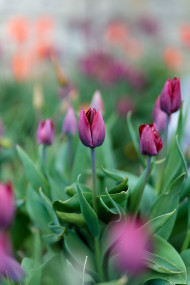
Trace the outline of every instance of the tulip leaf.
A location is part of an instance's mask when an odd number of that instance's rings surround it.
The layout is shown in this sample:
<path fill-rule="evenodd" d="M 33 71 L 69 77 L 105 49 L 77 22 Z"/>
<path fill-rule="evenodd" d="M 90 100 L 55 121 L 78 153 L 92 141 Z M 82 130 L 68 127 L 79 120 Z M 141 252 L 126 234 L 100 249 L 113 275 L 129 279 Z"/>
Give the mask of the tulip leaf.
<path fill-rule="evenodd" d="M 41 186 L 43 189 L 47 189 L 47 184 L 45 180 L 45 179 L 40 172 L 36 167 L 33 162 L 26 153 L 20 146 L 17 146 L 17 151 L 20 159 L 23 165 L 26 175 L 32 186 L 35 190 L 38 190 Z"/>
<path fill-rule="evenodd" d="M 122 279 L 111 281 L 101 283 L 97 283 L 97 285 L 125 285 L 127 281 L 127 277 L 125 276 L 121 278 Z"/>
<path fill-rule="evenodd" d="M 53 222 L 57 225 L 59 225 L 59 223 L 55 212 L 52 207 L 52 203 L 47 196 L 43 193 L 42 189 L 39 189 L 40 196 L 45 205 L 47 210 L 49 213 L 49 214 L 52 218 Z"/>
<path fill-rule="evenodd" d="M 58 217 L 65 222 L 79 226 L 79 227 L 87 225 L 86 224 L 86 222 L 82 214 L 78 213 L 71 213 L 57 212 Z"/>
<path fill-rule="evenodd" d="M 127 191 L 128 189 L 128 176 L 126 176 L 126 177 L 122 182 L 115 186 L 110 189 L 108 189 L 109 194 L 113 194 L 118 193 L 122 191 Z"/>
<path fill-rule="evenodd" d="M 184 251 L 181 253 L 181 256 L 185 264 L 187 271 L 187 285 L 190 285 L 190 257 L 189 259 L 190 255 L 190 249 L 188 249 Z"/>
<path fill-rule="evenodd" d="M 79 182 L 80 174 L 77 179 L 77 191 L 80 205 L 81 211 L 87 223 L 89 230 L 94 237 L 98 237 L 99 235 L 99 223 L 97 215 L 88 202 L 82 192 L 80 188 Z"/>
<path fill-rule="evenodd" d="M 180 155 L 184 170 L 186 173 L 186 178 L 188 175 L 187 163 L 186 163 L 184 155 L 179 144 L 178 135 L 176 135 L 176 141 L 177 147 L 179 154 Z"/>
<path fill-rule="evenodd" d="M 163 227 L 168 220 L 173 216 L 176 211 L 176 210 L 175 208 L 172 212 L 162 215 L 159 216 L 152 219 L 143 225 L 142 227 L 148 227 L 149 230 L 149 226 L 151 231 L 151 232 L 156 233 L 159 229 Z"/>
<path fill-rule="evenodd" d="M 138 140 L 136 134 L 132 125 L 132 123 L 131 119 L 132 113 L 130 112 L 128 112 L 127 118 L 127 122 L 129 130 L 134 146 L 139 158 L 141 163 L 144 169 L 146 166 L 146 164 L 144 159 L 140 152 L 140 149 Z"/>
<path fill-rule="evenodd" d="M 145 276 L 144 282 L 149 280 L 156 279 L 163 279 L 169 282 L 176 284 L 186 284 L 186 280 L 187 276 L 186 269 L 185 265 L 182 259 L 178 253 L 173 247 L 171 244 L 170 244 L 165 240 L 156 234 L 154 237 L 154 242 L 156 246 L 156 251 L 155 253 L 150 255 L 150 257 L 152 261 L 149 265 L 150 269 L 151 269 Z"/>

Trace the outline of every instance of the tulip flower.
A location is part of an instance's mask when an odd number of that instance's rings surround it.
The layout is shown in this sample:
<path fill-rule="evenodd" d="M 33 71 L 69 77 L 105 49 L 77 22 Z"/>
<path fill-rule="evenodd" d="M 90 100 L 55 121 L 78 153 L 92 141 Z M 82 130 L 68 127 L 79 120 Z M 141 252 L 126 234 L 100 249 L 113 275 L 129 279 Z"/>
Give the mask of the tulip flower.
<path fill-rule="evenodd" d="M 109 238 L 112 245 L 112 250 L 116 256 L 116 265 L 119 271 L 126 271 L 130 274 L 139 274 L 146 269 L 147 261 L 146 261 L 149 257 L 152 250 L 152 242 L 149 227 L 142 227 L 143 223 L 136 219 L 129 217 L 126 222 L 123 220 L 117 223 L 112 224 L 109 234 Z M 111 252 L 108 253 L 111 254 Z"/>
<path fill-rule="evenodd" d="M 99 110 L 91 109 L 91 108 L 85 113 L 84 109 L 82 109 L 79 118 L 79 122 L 78 126 L 79 134 L 80 139 L 83 144 L 88 147 L 93 148 L 100 146 L 103 144 L 105 137 L 105 127 L 103 119 L 100 111 Z"/>
<path fill-rule="evenodd" d="M 179 110 L 181 105 L 181 93 L 180 82 L 180 78 L 177 79 L 175 76 L 172 80 L 168 79 L 167 80 L 164 86 L 160 96 L 160 105 L 162 110 L 169 115 Z"/>
<path fill-rule="evenodd" d="M 48 119 L 44 121 L 42 119 L 38 127 L 37 134 L 37 142 L 40 144 L 47 145 L 51 145 L 53 143 L 54 139 L 54 124 L 52 120 Z"/>
<path fill-rule="evenodd" d="M 158 97 L 155 104 L 153 112 L 153 118 L 157 128 L 160 132 L 165 130 L 167 122 L 167 114 L 161 110 L 160 105 L 160 96 L 158 96 Z"/>
<path fill-rule="evenodd" d="M 0 233 L 0 281 L 2 277 L 6 278 L 10 278 L 14 281 L 17 282 L 21 282 L 24 276 L 24 271 L 21 267 L 19 263 L 12 257 L 12 253 L 11 248 L 10 239 L 7 233 L 1 232 Z"/>
<path fill-rule="evenodd" d="M 77 127 L 77 121 L 74 111 L 72 107 L 70 107 L 67 112 L 63 123 L 62 130 L 64 134 L 70 135 L 74 135 L 76 133 Z"/>
<path fill-rule="evenodd" d="M 142 154 L 145 154 L 151 156 L 155 156 L 161 150 L 163 145 L 162 140 L 157 130 L 155 123 L 149 125 L 148 124 L 144 124 L 139 127 L 140 145 L 140 150 Z"/>
<path fill-rule="evenodd" d="M 12 186 L 10 183 L 0 183 L 0 230 L 5 229 L 7 229 L 11 224 L 14 218 L 15 211 L 15 207 L 14 194 Z"/>
<path fill-rule="evenodd" d="M 92 108 L 95 108 L 97 110 L 99 109 L 102 113 L 104 110 L 104 103 L 100 92 L 98 91 L 96 91 L 93 96 L 91 104 Z"/>

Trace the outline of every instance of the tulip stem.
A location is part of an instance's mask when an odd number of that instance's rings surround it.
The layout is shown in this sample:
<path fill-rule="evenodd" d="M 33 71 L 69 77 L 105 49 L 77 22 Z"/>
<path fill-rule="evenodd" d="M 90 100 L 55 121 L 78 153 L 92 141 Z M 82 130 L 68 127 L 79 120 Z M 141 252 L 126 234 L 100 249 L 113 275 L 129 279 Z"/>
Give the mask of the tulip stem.
<path fill-rule="evenodd" d="M 91 148 L 91 153 L 92 171 L 93 189 L 93 208 L 96 214 L 98 215 L 97 204 L 97 200 L 96 183 L 96 171 L 95 154 L 95 148 Z M 95 255 L 97 271 L 99 276 L 102 281 L 103 279 L 102 277 L 103 275 L 101 263 L 100 257 L 101 259 L 100 252 L 100 247 L 99 238 L 96 238 L 95 236 L 94 241 Z"/>
<path fill-rule="evenodd" d="M 137 198 L 137 201 L 135 205 L 134 214 L 134 218 L 137 215 L 139 208 L 142 197 L 144 190 L 146 184 L 150 173 L 151 167 L 151 156 L 149 156 L 147 161 L 147 165 L 146 169 L 145 176 L 143 183 L 140 189 L 139 194 Z"/>
<path fill-rule="evenodd" d="M 164 145 L 164 150 L 163 155 L 166 156 L 167 154 L 167 148 L 168 134 L 168 130 L 170 118 L 170 114 L 167 114 L 167 118 L 166 125 L 164 133 L 163 143 Z"/>
<path fill-rule="evenodd" d="M 46 160 L 46 145 L 43 145 L 42 148 L 42 160 L 45 164 Z"/>
<path fill-rule="evenodd" d="M 68 135 L 68 154 L 69 168 L 70 173 L 71 175 L 72 165 L 72 145 L 73 141 L 72 140 L 72 136 L 70 135 Z"/>

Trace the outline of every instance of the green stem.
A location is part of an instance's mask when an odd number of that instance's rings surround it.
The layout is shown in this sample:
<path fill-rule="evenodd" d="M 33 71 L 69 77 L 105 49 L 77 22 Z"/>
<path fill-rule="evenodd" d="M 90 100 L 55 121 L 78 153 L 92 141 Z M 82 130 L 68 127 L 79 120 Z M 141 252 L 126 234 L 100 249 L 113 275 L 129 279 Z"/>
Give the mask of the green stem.
<path fill-rule="evenodd" d="M 167 118 L 166 125 L 163 138 L 163 147 L 162 158 L 167 157 L 167 150 L 168 134 L 168 130 L 170 118 L 170 116 L 171 115 L 167 114 Z M 162 194 L 163 190 L 162 191 L 163 187 L 164 179 L 164 173 L 166 164 L 166 160 L 162 165 L 160 170 L 159 177 L 158 185 L 157 190 L 158 194 Z"/>
<path fill-rule="evenodd" d="M 96 171 L 95 154 L 95 148 L 91 148 L 91 153 L 92 171 L 93 189 L 93 208 L 96 214 L 98 215 L 97 203 L 97 199 L 96 182 Z M 101 280 L 103 280 L 103 274 L 101 262 L 100 247 L 99 238 L 94 238 L 95 257 L 96 261 L 96 265 L 98 274 Z"/>
<path fill-rule="evenodd" d="M 142 197 L 146 183 L 148 179 L 150 173 L 151 167 L 151 156 L 149 156 L 147 161 L 147 165 L 146 170 L 144 181 L 140 189 L 136 204 L 135 205 L 134 213 L 134 217 L 137 215 L 139 208 Z"/>
<path fill-rule="evenodd" d="M 46 145 L 43 145 L 42 150 L 42 160 L 44 164 L 46 161 Z"/>

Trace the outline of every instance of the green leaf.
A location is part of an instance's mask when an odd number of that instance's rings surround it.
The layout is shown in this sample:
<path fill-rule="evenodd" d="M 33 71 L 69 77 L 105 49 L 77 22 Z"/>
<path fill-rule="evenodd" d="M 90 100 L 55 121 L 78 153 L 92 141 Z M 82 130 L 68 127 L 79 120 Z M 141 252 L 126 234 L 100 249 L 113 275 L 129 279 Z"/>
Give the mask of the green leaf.
<path fill-rule="evenodd" d="M 173 216 L 176 211 L 176 210 L 175 208 L 172 212 L 156 217 L 152 219 L 143 225 L 143 227 L 147 227 L 151 229 L 151 232 L 156 233 L 159 229 L 163 227 L 168 220 Z"/>
<path fill-rule="evenodd" d="M 128 176 L 126 176 L 126 177 L 122 182 L 115 186 L 110 189 L 108 189 L 109 194 L 121 193 L 119 192 L 123 191 L 127 191 L 128 189 Z"/>
<path fill-rule="evenodd" d="M 86 224 L 86 222 L 82 214 L 74 213 L 69 213 L 57 212 L 58 217 L 64 221 L 65 222 L 76 225 L 79 227 L 87 225 Z"/>
<path fill-rule="evenodd" d="M 156 245 L 156 250 L 155 254 L 157 257 L 155 258 L 155 262 L 159 262 L 158 266 L 153 269 L 155 270 L 150 270 L 146 275 L 144 281 L 155 279 L 163 279 L 169 282 L 176 284 L 186 284 L 186 280 L 187 276 L 185 264 L 184 263 L 178 252 L 173 248 L 171 244 L 170 244 L 159 236 L 155 235 L 154 239 L 155 247 Z M 175 268 L 178 268 L 178 273 L 172 270 Z M 166 269 L 167 273 L 161 272 L 161 271 Z M 162 266 L 162 270 L 160 266 L 160 264 Z M 151 264 L 150 267 L 152 266 Z"/>
<path fill-rule="evenodd" d="M 53 210 L 52 203 L 47 196 L 43 193 L 42 189 L 39 190 L 40 196 L 42 199 L 42 200 L 44 203 L 48 212 L 49 212 L 49 214 L 52 218 L 52 219 L 55 224 L 55 225 L 59 225 L 59 224 L 55 211 Z"/>
<path fill-rule="evenodd" d="M 122 277 L 122 278 L 118 280 L 105 282 L 96 284 L 99 285 L 125 285 L 127 281 L 127 277 L 123 276 L 125 277 Z"/>
<path fill-rule="evenodd" d="M 186 173 L 186 178 L 188 175 L 187 163 L 186 163 L 184 155 L 179 144 L 178 137 L 178 135 L 176 135 L 176 141 L 177 147 L 179 154 L 180 155 L 184 170 Z"/>
<path fill-rule="evenodd" d="M 89 230 L 94 237 L 98 237 L 100 232 L 99 231 L 99 223 L 97 215 L 90 205 L 87 201 L 80 188 L 79 181 L 80 176 L 79 174 L 77 181 L 77 191 L 80 205 L 81 211 L 87 223 Z"/>
<path fill-rule="evenodd" d="M 181 256 L 185 264 L 187 271 L 187 285 L 190 285 L 190 249 L 189 249 L 185 250 L 185 251 L 181 253 Z"/>
<path fill-rule="evenodd" d="M 17 151 L 20 159 L 22 163 L 27 177 L 32 186 L 35 190 L 39 190 L 40 187 L 44 188 L 42 189 L 47 189 L 47 183 L 45 180 L 45 179 L 38 169 L 36 167 L 33 162 L 25 152 L 24 150 L 19 147 L 21 146 L 17 146 Z"/>

